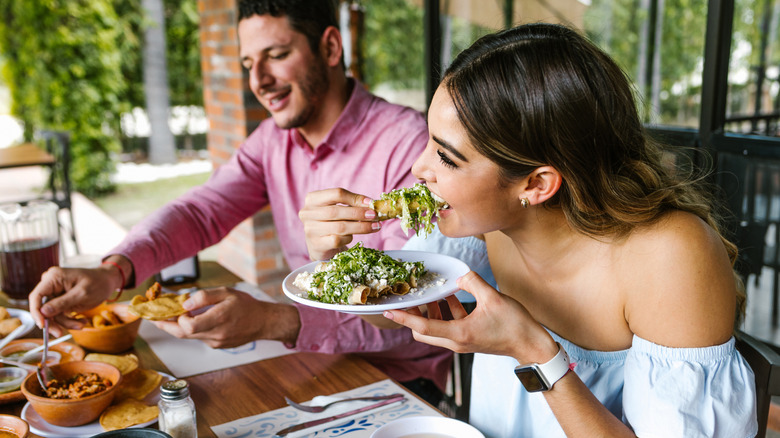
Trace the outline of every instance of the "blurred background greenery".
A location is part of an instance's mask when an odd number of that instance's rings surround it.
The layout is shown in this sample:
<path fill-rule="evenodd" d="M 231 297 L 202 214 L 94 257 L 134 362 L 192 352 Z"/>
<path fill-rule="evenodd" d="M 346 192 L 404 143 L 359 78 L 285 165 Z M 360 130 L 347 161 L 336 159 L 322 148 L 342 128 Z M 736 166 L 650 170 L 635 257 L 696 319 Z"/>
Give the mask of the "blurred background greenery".
<path fill-rule="evenodd" d="M 155 161 L 148 134 L 143 134 L 143 116 L 151 114 L 160 102 L 149 98 L 165 94 L 170 116 L 181 123 L 164 146 L 179 153 L 171 159 L 205 157 L 207 124 L 203 107 L 198 0 L 0 0 L 0 59 L 2 79 L 10 91 L 10 113 L 22 123 L 24 141 L 33 141 L 37 129 L 70 131 L 73 157 L 72 173 L 75 189 L 92 198 L 116 191 L 113 179 L 118 161 Z M 637 86 L 646 123 L 696 127 L 700 113 L 702 64 L 708 0 L 488 0 L 482 1 L 442 2 L 443 16 L 442 65 L 446 66 L 452 58 L 482 35 L 530 18 L 522 15 L 538 2 L 558 21 L 576 25 L 618 61 Z M 424 0 L 340 0 L 342 7 L 359 8 L 364 18 L 361 44 L 362 81 L 378 95 L 425 111 Z M 764 81 L 777 106 L 780 83 L 777 71 L 765 67 L 780 64 L 780 51 L 772 50 L 778 37 L 776 0 L 737 0 L 731 63 L 734 74 L 729 76 L 729 111 L 736 114 L 753 112 L 755 83 Z M 167 69 L 154 71 L 153 48 L 161 49 Z M 761 30 L 769 22 L 775 22 L 769 35 Z M 149 77 L 163 75 L 162 81 L 150 82 Z M 147 117 L 147 124 L 157 121 L 155 117 Z M 163 22 L 161 33 L 152 32 Z M 149 90 L 162 84 L 165 89 Z M 468 14 L 462 6 L 470 5 Z"/>

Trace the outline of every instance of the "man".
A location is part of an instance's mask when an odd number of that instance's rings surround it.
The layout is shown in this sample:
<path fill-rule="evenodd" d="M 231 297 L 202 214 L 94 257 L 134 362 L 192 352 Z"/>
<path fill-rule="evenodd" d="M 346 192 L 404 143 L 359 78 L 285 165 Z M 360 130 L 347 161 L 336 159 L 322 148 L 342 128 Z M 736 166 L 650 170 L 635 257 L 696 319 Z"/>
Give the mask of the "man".
<path fill-rule="evenodd" d="M 50 268 L 30 296 L 30 310 L 40 326 L 44 316 L 54 318 L 52 332 L 60 334 L 75 323 L 65 317 L 68 311 L 89 309 L 106 299 L 111 290 L 132 287 L 163 268 L 219 241 L 239 223 L 270 203 L 285 259 L 292 270 L 310 261 L 305 242 L 303 225 L 297 216 L 307 192 L 340 186 L 356 192 L 378 194 L 416 182 L 409 169 L 426 144 L 428 131 L 423 117 L 412 109 L 390 104 L 366 91 L 361 84 L 346 77 L 334 4 L 321 0 L 248 0 L 240 2 L 238 30 L 241 62 L 248 71 L 251 91 L 271 114 L 249 137 L 228 163 L 216 170 L 209 181 L 159 210 L 134 227 L 123 242 L 104 259 L 104 264 L 93 270 Z M 182 316 L 175 322 L 160 322 L 155 325 L 178 337 L 200 339 L 212 347 L 234 347 L 256 339 L 279 340 L 299 350 L 332 353 L 359 353 L 375 366 L 435 403 L 443 388 L 451 358 L 450 352 L 415 342 L 407 329 L 377 329 L 356 316 L 295 305 L 260 302 L 244 293 L 226 288 L 196 292 L 184 305 L 190 311 L 210 306 L 198 316 Z M 367 247 L 398 250 L 407 239 L 397 223 L 375 223 L 374 233 L 360 237 Z M 367 219 L 375 213 L 367 208 Z"/>

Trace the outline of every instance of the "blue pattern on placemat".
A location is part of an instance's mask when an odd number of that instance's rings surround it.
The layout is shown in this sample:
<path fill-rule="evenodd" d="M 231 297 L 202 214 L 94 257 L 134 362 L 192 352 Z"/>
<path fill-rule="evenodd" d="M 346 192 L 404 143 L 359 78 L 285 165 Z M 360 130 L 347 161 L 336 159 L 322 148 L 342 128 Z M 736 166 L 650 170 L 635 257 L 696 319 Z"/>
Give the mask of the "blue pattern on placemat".
<path fill-rule="evenodd" d="M 303 435 L 308 438 L 369 437 L 372 432 L 387 423 L 403 417 L 423 415 L 441 415 L 389 379 L 380 382 L 338 394 L 351 397 L 371 395 L 384 395 L 399 392 L 407 394 L 407 400 L 403 403 L 368 413 L 364 416 L 345 420 L 341 422 L 337 421 L 323 429 Z M 298 423 L 316 418 L 310 414 L 303 413 L 290 407 L 287 407 L 233 421 L 225 424 L 212 427 L 217 436 L 227 438 L 262 437 L 273 437 L 275 432 Z"/>

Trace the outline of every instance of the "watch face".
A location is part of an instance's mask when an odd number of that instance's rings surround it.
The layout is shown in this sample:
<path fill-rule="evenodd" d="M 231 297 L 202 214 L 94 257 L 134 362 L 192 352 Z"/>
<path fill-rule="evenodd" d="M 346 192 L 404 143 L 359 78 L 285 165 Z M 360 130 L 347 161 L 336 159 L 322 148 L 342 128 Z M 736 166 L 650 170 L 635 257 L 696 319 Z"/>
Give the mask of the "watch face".
<path fill-rule="evenodd" d="M 515 369 L 516 375 L 526 390 L 526 391 L 531 392 L 545 391 L 549 389 L 542 377 L 535 366 L 527 366 L 525 367 L 519 367 Z"/>

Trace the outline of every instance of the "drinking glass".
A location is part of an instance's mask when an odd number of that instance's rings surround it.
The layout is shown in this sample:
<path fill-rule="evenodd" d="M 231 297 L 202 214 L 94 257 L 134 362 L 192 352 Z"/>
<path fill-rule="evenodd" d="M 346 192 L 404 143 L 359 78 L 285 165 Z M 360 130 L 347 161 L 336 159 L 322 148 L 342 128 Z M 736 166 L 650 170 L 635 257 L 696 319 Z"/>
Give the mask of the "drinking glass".
<path fill-rule="evenodd" d="M 25 205 L 10 203 L 0 204 L 0 288 L 9 298 L 12 304 L 27 306 L 29 294 L 41 279 L 41 275 L 50 267 L 58 265 L 59 261 L 58 206 L 50 201 L 31 201 Z"/>

